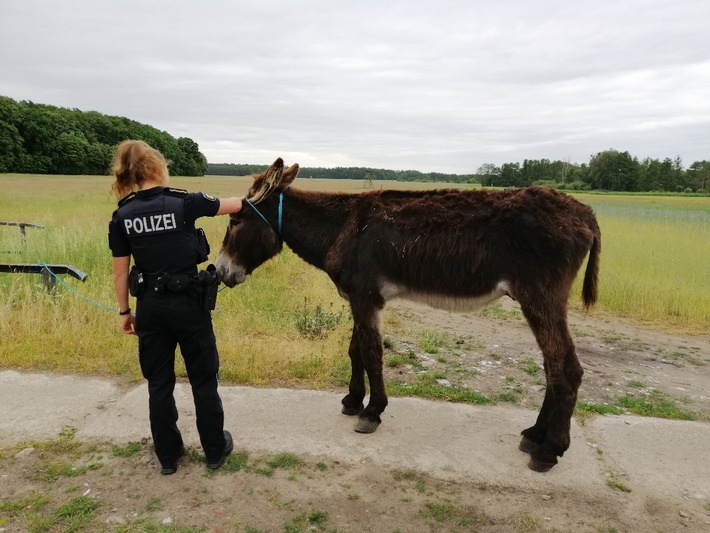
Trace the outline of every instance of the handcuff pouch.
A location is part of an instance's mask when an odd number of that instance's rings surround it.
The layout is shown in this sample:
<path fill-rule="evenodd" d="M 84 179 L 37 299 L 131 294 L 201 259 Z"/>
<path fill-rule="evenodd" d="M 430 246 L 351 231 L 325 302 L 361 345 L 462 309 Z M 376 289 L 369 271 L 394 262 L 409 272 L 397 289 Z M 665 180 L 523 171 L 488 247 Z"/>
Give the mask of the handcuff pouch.
<path fill-rule="evenodd" d="M 139 298 L 144 293 L 145 289 L 145 281 L 142 273 L 134 265 L 131 269 L 128 276 L 129 294 L 134 297 Z"/>

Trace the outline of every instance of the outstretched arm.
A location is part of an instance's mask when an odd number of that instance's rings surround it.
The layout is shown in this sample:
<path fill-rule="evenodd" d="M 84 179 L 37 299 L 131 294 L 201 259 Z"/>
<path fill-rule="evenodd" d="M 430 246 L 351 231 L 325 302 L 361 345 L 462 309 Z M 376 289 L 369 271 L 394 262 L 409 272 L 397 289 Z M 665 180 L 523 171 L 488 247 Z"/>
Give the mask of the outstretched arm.
<path fill-rule="evenodd" d="M 244 197 L 231 197 L 227 198 L 219 198 L 220 205 L 216 215 L 221 215 L 233 213 L 240 211 L 242 207 L 243 203 Z"/>

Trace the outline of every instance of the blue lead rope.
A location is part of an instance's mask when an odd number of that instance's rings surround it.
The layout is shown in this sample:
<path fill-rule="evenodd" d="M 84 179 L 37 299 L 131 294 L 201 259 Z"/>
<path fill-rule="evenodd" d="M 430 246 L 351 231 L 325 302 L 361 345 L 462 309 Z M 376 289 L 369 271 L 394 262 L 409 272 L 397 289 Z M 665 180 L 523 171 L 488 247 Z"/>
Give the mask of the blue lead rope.
<path fill-rule="evenodd" d="M 250 200 L 245 198 L 245 200 L 250 207 L 269 225 L 271 226 L 270 222 L 266 219 L 266 218 L 257 208 Z"/>
<path fill-rule="evenodd" d="M 283 190 L 280 194 L 279 198 L 278 213 L 278 233 L 280 237 L 282 233 L 282 224 L 283 202 Z"/>
<path fill-rule="evenodd" d="M 78 297 L 104 310 L 113 311 L 118 311 L 118 309 L 116 308 L 104 305 L 96 301 L 84 296 L 66 284 L 57 274 L 52 271 L 46 263 L 42 262 L 36 264 L 42 267 L 62 286 Z M 283 221 L 283 190 L 279 197 L 277 228 L 280 237 L 282 233 Z M 250 200 L 245 198 L 245 200 L 264 221 L 271 226 L 270 222 L 266 218 Z M 220 293 L 226 287 L 222 287 L 219 290 Z"/>
<path fill-rule="evenodd" d="M 42 267 L 63 287 L 81 299 L 103 310 L 117 312 L 120 310 L 114 307 L 107 306 L 100 303 L 81 294 L 77 291 L 71 287 L 66 284 L 56 273 L 52 271 L 46 263 L 42 262 L 36 264 Z M 220 292 L 226 288 L 224 285 L 217 290 Z"/>
<path fill-rule="evenodd" d="M 82 299 L 92 304 L 101 309 L 111 311 L 120 311 L 116 308 L 106 306 L 96 301 L 84 296 L 66 284 L 57 274 L 52 271 L 46 263 L 41 262 L 36 265 L 43 267 L 59 284 L 72 293 Z"/>
<path fill-rule="evenodd" d="M 280 237 L 282 233 L 283 219 L 283 191 L 279 195 L 278 215 L 277 226 L 277 230 Z M 267 219 L 259 210 L 249 199 L 245 198 L 246 203 L 268 224 L 273 227 Z"/>

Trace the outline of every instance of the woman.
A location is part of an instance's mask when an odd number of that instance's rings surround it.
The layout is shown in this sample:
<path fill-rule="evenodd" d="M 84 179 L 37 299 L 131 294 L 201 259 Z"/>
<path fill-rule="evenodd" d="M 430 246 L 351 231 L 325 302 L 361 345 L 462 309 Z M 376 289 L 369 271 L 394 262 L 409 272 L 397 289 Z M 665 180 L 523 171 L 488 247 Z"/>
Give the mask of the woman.
<path fill-rule="evenodd" d="M 212 266 L 198 275 L 197 265 L 206 260 L 209 249 L 203 233 L 195 228 L 196 218 L 238 212 L 242 206 L 242 197 L 216 198 L 203 193 L 188 193 L 183 190 L 170 188 L 167 162 L 161 153 L 142 141 L 128 139 L 117 146 L 113 162 L 114 183 L 111 190 L 120 200 L 109 225 L 109 246 L 112 252 L 114 285 L 119 307 L 121 327 L 124 333 L 138 335 L 141 371 L 148 382 L 150 423 L 156 453 L 161 465 L 161 475 L 176 473 L 178 459 L 184 452 L 183 441 L 177 425 L 178 415 L 173 394 L 176 379 L 174 370 L 175 348 L 179 345 L 192 389 L 195 404 L 197 428 L 209 469 L 218 469 L 233 449 L 233 438 L 224 428 L 224 414 L 217 388 L 219 362 L 209 305 L 205 305 L 205 296 L 211 288 L 214 297 L 218 282 Z M 132 294 L 137 297 L 135 316 L 129 306 L 129 280 Z M 129 276 L 131 257 L 134 263 Z"/>

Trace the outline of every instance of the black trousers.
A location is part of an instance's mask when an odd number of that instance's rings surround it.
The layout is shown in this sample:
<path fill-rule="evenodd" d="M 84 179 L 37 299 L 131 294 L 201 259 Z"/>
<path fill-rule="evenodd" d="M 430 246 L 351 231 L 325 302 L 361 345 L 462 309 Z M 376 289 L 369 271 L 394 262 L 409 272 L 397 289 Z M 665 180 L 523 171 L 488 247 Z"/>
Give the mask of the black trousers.
<path fill-rule="evenodd" d="M 139 356 L 142 373 L 148 382 L 150 423 L 156 454 L 162 466 L 169 466 L 175 463 L 183 445 L 182 436 L 177 426 L 178 414 L 174 398 L 175 374 L 175 352 L 178 344 L 184 360 L 193 395 L 196 412 L 196 422 L 201 444 L 208 461 L 218 459 L 224 451 L 225 443 L 223 431 L 224 413 L 218 390 L 219 359 L 210 313 L 198 306 L 198 297 L 190 291 L 179 293 L 154 294 L 149 290 L 137 302 L 135 328 L 139 341 Z"/>

